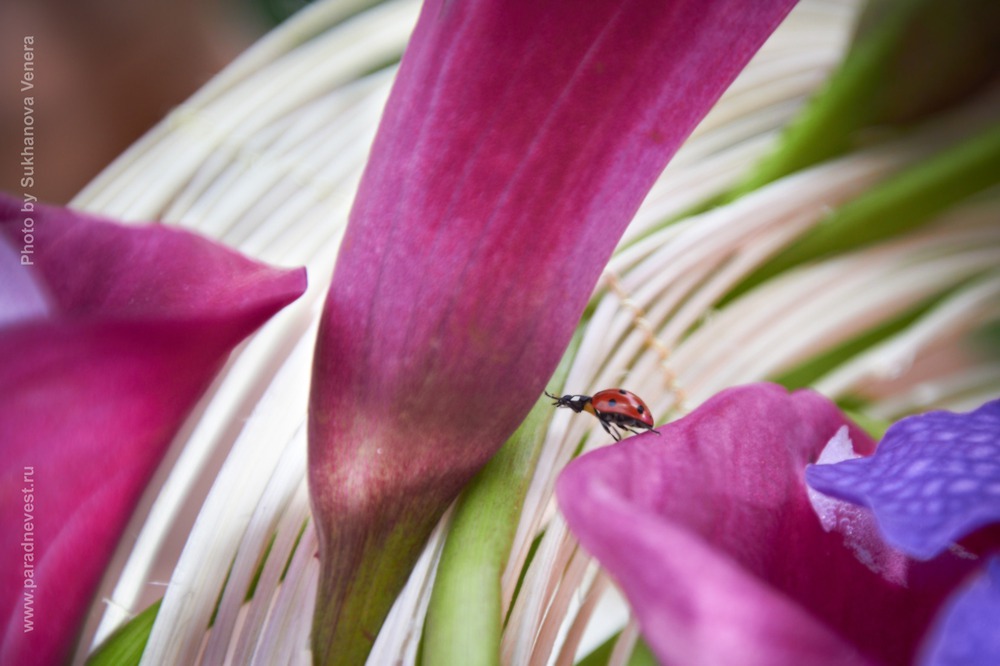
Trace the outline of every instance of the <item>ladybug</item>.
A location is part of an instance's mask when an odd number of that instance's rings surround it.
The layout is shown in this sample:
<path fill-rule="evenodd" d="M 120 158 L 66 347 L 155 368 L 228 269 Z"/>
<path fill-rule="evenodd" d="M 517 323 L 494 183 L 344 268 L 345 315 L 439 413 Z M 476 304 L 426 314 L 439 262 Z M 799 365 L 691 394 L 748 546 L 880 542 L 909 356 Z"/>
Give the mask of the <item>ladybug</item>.
<path fill-rule="evenodd" d="M 546 392 L 545 395 L 555 400 L 554 405 L 558 407 L 567 407 L 578 413 L 585 411 L 596 416 L 605 430 L 618 442 L 623 435 L 619 428 L 637 434 L 639 430 L 653 430 L 653 418 L 647 405 L 635 393 L 619 388 L 614 388 L 601 391 L 592 396 L 570 394 L 559 397 Z"/>

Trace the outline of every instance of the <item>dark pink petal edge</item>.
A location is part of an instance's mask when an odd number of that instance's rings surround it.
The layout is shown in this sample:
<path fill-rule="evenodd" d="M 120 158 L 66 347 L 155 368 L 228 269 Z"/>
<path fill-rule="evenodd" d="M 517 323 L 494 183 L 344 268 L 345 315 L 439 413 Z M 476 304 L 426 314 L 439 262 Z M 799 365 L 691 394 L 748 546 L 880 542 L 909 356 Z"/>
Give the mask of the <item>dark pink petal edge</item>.
<path fill-rule="evenodd" d="M 687 417 L 658 429 L 662 436 L 642 435 L 580 457 L 565 468 L 557 484 L 558 503 L 573 533 L 612 575 L 627 596 L 648 643 L 663 663 L 811 664 L 909 662 L 936 606 L 964 568 L 951 561 L 935 567 L 916 567 L 901 554 L 884 548 L 869 523 L 864 562 L 858 556 L 859 536 L 825 530 L 809 503 L 802 471 L 841 427 L 846 426 L 858 452 L 870 452 L 874 443 L 842 415 L 833 403 L 812 392 L 789 393 L 774 385 L 752 385 L 723 391 Z M 891 580 L 873 570 L 872 559 L 880 562 L 879 571 L 892 571 Z M 856 522 L 852 529 L 865 529 L 865 522 Z"/>
<path fill-rule="evenodd" d="M 810 466 L 805 475 L 809 485 L 820 492 L 871 508 L 887 541 L 915 558 L 926 559 L 936 556 L 954 542 L 980 528 L 1000 522 L 1000 400 L 994 400 L 966 414 L 938 411 L 906 418 L 891 426 L 873 456 L 827 465 Z"/>
<path fill-rule="evenodd" d="M 24 212 L 22 202 L 0 197 L 0 275 L 18 277 L 0 285 L 0 303 L 16 303 L 17 316 L 0 317 L 0 397 L 0 424 L 4 450 L 0 462 L 0 533 L 5 565 L 0 577 L 1 664 L 57 664 L 67 661 L 95 589 L 136 502 L 180 425 L 236 344 L 305 290 L 304 270 L 277 271 L 187 232 L 164 226 L 126 226 L 67 210 L 38 205 Z M 25 216 L 31 218 L 33 254 L 23 263 Z M 23 630 L 27 607 L 32 611 L 32 631 Z"/>

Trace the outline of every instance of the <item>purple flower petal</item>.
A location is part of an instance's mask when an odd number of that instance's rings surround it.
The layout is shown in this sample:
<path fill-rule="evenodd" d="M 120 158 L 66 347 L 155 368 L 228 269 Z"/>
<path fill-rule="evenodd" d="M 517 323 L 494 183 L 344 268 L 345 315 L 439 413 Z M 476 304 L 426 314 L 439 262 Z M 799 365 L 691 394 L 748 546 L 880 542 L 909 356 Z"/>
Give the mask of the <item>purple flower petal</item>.
<path fill-rule="evenodd" d="M 802 472 L 806 463 L 815 459 L 831 437 L 845 426 L 859 453 L 870 453 L 874 443 L 824 397 L 805 391 L 789 394 L 774 385 L 754 385 L 723 391 L 687 417 L 658 429 L 662 436 L 642 435 L 580 457 L 565 469 L 557 484 L 558 503 L 572 531 L 620 584 L 652 649 L 664 663 L 817 664 L 908 662 L 937 605 L 957 576 L 969 566 L 949 557 L 946 561 L 917 565 L 881 543 L 873 524 L 853 520 L 847 533 L 825 530 L 809 502 Z M 863 562 L 857 544 L 865 544 Z"/>
<path fill-rule="evenodd" d="M 925 666 L 995 666 L 1000 663 L 1000 631 L 997 626 L 1000 619 L 1000 557 L 993 557 L 946 605 L 936 626 L 928 639 L 921 663 Z"/>
<path fill-rule="evenodd" d="M 4 449 L 0 461 L 0 544 L 6 565 L 0 574 L 0 617 L 3 640 L 0 662 L 25 665 L 63 663 L 69 655 L 97 584 L 139 497 L 178 428 L 236 344 L 304 290 L 304 271 L 276 271 L 187 232 L 164 226 L 125 226 L 67 210 L 40 206 L 21 212 L 21 202 L 0 196 L 0 276 L 17 278 L 0 284 L 0 304 L 16 303 L 17 316 L 0 316 L 0 428 Z M 24 217 L 32 218 L 31 265 L 22 264 Z M 24 631 L 30 609 L 33 630 Z"/>
<path fill-rule="evenodd" d="M 49 296 L 33 270 L 28 270 L 21 263 L 21 254 L 0 234 L 0 329 L 10 326 L 22 321 L 46 316 L 53 309 Z M 0 195 L 0 205 L 2 205 L 2 195 Z"/>
<path fill-rule="evenodd" d="M 941 411 L 905 418 L 889 429 L 873 456 L 829 465 L 811 465 L 805 474 L 809 485 L 820 492 L 871 508 L 887 541 L 915 558 L 928 559 L 940 553 L 952 543 L 980 528 L 1000 521 L 1000 403 L 998 399 L 964 415 Z"/>
<path fill-rule="evenodd" d="M 607 0 L 595 3 L 476 0 L 455 3 L 427 0 L 381 123 L 339 256 L 318 339 L 310 416 L 310 485 L 324 563 L 313 651 L 322 662 L 334 643 L 365 644 L 377 632 L 388 606 L 402 582 L 433 524 L 460 489 L 517 427 L 539 395 L 562 355 L 602 269 L 635 210 L 675 150 L 795 2 L 787 0 L 748 3 L 731 0 Z M 361 625 L 338 629 L 344 597 L 363 578 L 368 598 L 351 617 Z M 344 659 L 362 660 L 365 649 Z M 382 543 L 392 533 L 393 550 Z M 391 562 L 379 564 L 374 550 Z"/>

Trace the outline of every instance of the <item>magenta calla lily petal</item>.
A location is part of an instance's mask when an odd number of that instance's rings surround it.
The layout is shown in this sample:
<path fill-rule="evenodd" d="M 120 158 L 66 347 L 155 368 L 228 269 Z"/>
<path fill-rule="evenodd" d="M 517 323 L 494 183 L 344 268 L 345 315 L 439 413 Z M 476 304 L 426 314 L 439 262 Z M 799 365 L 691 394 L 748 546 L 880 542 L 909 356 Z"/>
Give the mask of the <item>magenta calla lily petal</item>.
<path fill-rule="evenodd" d="M 965 414 L 937 411 L 905 418 L 889 428 L 873 456 L 827 465 L 811 465 L 805 473 L 809 485 L 822 493 L 872 508 L 887 542 L 916 558 L 926 559 L 936 556 L 953 542 L 980 528 L 1000 522 L 1000 399 Z"/>
<path fill-rule="evenodd" d="M 763 384 L 725 390 L 685 418 L 660 428 L 660 437 L 648 433 L 579 457 L 564 470 L 557 484 L 558 503 L 573 533 L 621 585 L 652 649 L 664 663 L 820 664 L 909 662 L 936 606 L 959 575 L 969 567 L 951 556 L 935 563 L 916 563 L 881 544 L 872 521 L 854 520 L 846 534 L 825 530 L 808 499 L 802 470 L 845 425 L 858 453 L 870 453 L 874 444 L 828 400 L 812 392 L 786 393 L 781 387 Z"/>
<path fill-rule="evenodd" d="M 982 569 L 948 601 L 942 613 L 942 618 L 930 634 L 921 662 L 922 666 L 994 666 L 1000 663 L 1000 633 L 997 629 L 997 623 L 1000 616 L 1000 557 L 992 557 Z"/>
<path fill-rule="evenodd" d="M 792 6 L 793 0 L 747 3 L 734 0 L 607 0 L 592 3 L 477 0 L 455 3 L 427 0 L 402 63 L 352 213 L 325 308 L 317 346 L 310 414 L 310 483 L 324 566 L 316 628 L 324 634 L 338 623 L 340 598 L 370 574 L 357 574 L 372 550 L 403 524 L 408 535 L 392 537 L 406 555 L 392 565 L 391 586 L 401 585 L 420 544 L 449 501 L 516 428 L 539 395 L 562 355 L 602 269 L 639 204 L 676 149 Z M 347 641 L 371 641 L 394 594 L 388 594 L 381 612 L 365 603 L 367 617 Z M 322 662 L 335 638 L 325 636 L 313 646 Z"/>
<path fill-rule="evenodd" d="M 304 271 L 272 269 L 185 231 L 164 226 L 126 226 L 68 210 L 42 206 L 21 212 L 21 202 L 0 197 L 0 275 L 19 275 L 17 281 L 0 283 L 1 303 L 18 303 L 18 317 L 3 317 L 0 332 L 0 421 L 4 450 L 0 459 L 2 547 L 6 563 L 0 578 L 3 642 L 0 663 L 53 664 L 67 660 L 97 584 L 139 497 L 176 432 L 234 346 L 305 289 Z M 24 217 L 32 219 L 30 264 L 21 264 Z"/>

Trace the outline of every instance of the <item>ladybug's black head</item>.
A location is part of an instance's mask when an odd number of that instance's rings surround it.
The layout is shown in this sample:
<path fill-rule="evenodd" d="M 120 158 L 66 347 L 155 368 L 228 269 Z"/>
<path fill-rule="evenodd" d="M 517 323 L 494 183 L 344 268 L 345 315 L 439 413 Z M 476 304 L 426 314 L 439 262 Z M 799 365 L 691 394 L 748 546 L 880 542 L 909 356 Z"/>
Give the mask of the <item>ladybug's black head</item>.
<path fill-rule="evenodd" d="M 560 407 L 567 407 L 571 409 L 576 413 L 584 411 L 591 401 L 591 396 L 570 394 L 565 395 L 561 397 L 545 392 L 545 395 L 554 399 L 553 405 Z"/>

